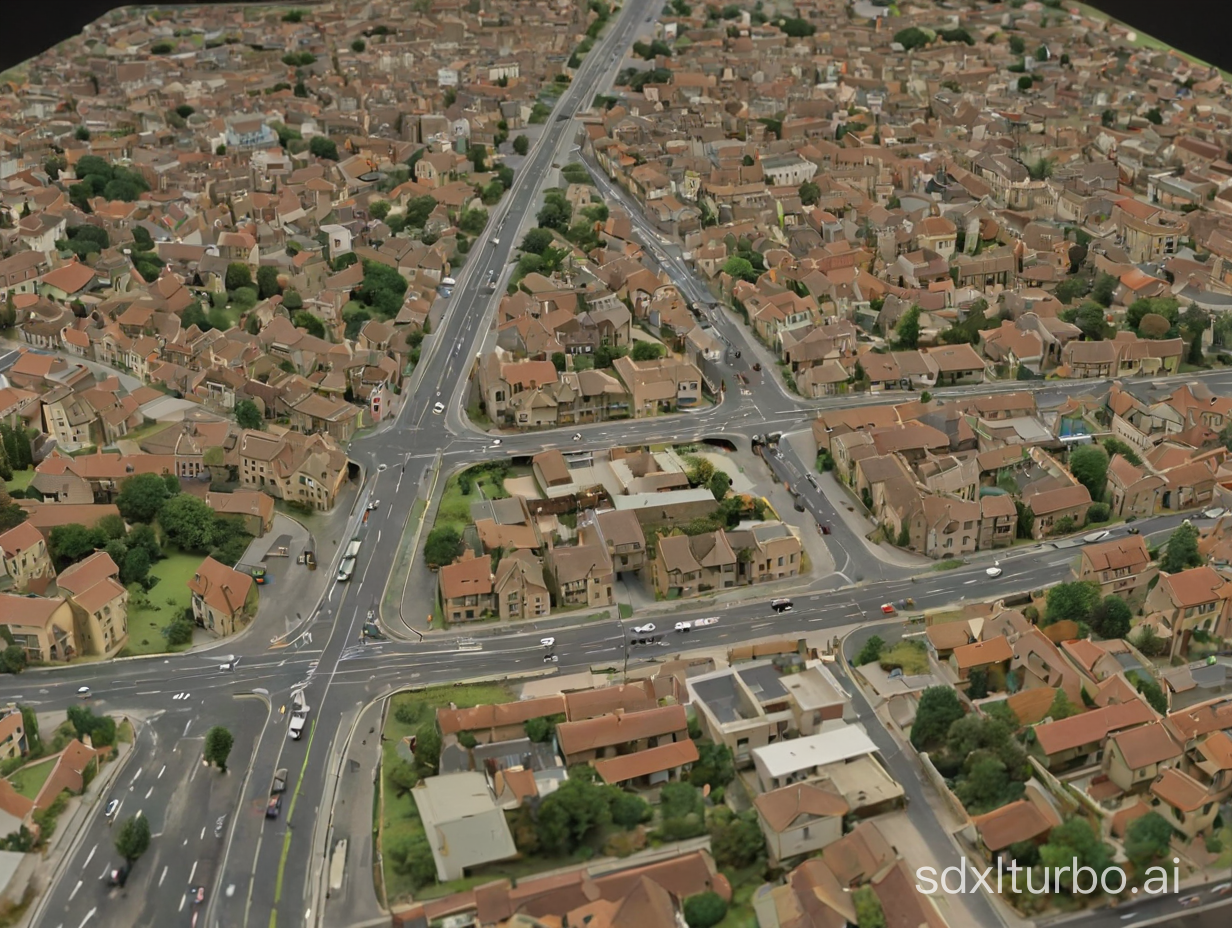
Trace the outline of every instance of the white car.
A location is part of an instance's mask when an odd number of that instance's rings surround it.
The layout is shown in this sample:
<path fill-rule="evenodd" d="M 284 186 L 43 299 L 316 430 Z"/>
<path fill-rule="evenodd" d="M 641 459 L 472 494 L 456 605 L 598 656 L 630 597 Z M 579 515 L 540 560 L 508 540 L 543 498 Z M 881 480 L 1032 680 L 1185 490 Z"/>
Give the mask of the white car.
<path fill-rule="evenodd" d="M 692 622 L 686 621 L 681 622 L 676 622 L 674 628 L 675 632 L 687 632 L 691 630 L 693 626 Z"/>
<path fill-rule="evenodd" d="M 1224 508 L 1218 507 L 1206 510 L 1202 514 L 1203 518 L 1213 519 L 1218 518 L 1227 512 Z"/>
<path fill-rule="evenodd" d="M 1083 541 L 1088 544 L 1101 542 L 1111 536 L 1111 532 L 1107 530 L 1101 530 L 1099 531 L 1093 532 L 1083 537 Z"/>
<path fill-rule="evenodd" d="M 491 441 L 491 446 L 496 447 L 502 444 L 502 438 L 496 438 Z"/>
<path fill-rule="evenodd" d="M 994 578 L 1001 576 L 1003 572 L 1002 568 L 994 565 L 994 566 L 987 568 L 985 572 L 987 577 Z"/>
<path fill-rule="evenodd" d="M 637 634 L 647 634 L 655 631 L 656 627 L 653 623 L 649 623 L 642 625 L 633 627 L 632 631 Z"/>
<path fill-rule="evenodd" d="M 433 414 L 439 415 L 443 413 L 445 409 L 444 403 L 438 401 L 434 405 L 432 410 Z"/>
<path fill-rule="evenodd" d="M 380 500 L 374 500 L 369 503 L 367 507 L 367 511 L 374 511 L 379 508 L 380 504 Z"/>
<path fill-rule="evenodd" d="M 76 694 L 79 698 L 85 699 L 91 697 L 91 690 L 89 686 L 82 686 L 77 689 Z"/>
<path fill-rule="evenodd" d="M 708 617 L 695 620 L 693 624 L 696 627 L 703 627 L 713 625 L 719 623 L 719 617 L 714 616 L 712 617 Z"/>
<path fill-rule="evenodd" d="M 573 442 L 579 441 L 583 438 L 581 433 L 575 433 L 572 437 Z"/>
<path fill-rule="evenodd" d="M 383 463 L 380 463 L 377 468 L 378 472 L 383 472 L 387 469 L 388 465 Z"/>
<path fill-rule="evenodd" d="M 546 637 L 540 640 L 541 645 L 547 648 L 552 648 L 555 644 L 555 637 Z"/>
<path fill-rule="evenodd" d="M 117 799 L 112 799 L 107 803 L 104 814 L 106 818 L 110 819 L 114 817 L 118 810 L 121 802 Z"/>

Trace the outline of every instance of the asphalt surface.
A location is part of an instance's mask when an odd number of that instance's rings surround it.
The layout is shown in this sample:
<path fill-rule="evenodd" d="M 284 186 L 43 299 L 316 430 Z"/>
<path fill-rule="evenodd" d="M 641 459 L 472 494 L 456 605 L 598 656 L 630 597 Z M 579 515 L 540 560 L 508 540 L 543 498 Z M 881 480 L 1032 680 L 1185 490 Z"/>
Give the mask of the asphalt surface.
<path fill-rule="evenodd" d="M 622 444 L 720 439 L 746 444 L 754 432 L 806 429 L 818 410 L 896 401 L 898 394 L 805 401 L 787 394 L 771 373 L 750 368 L 761 351 L 729 310 L 706 311 L 730 347 L 729 368 L 750 381 L 742 391 L 732 386 L 719 404 L 692 413 L 548 432 L 501 436 L 501 445 L 466 420 L 464 404 L 476 352 L 489 332 L 522 228 L 533 222 L 544 184 L 574 144 L 575 124 L 569 117 L 609 85 L 630 41 L 659 12 L 656 0 L 630 0 L 585 61 L 471 252 L 436 332 L 427 339 L 411 395 L 395 421 L 353 444 L 350 454 L 366 468 L 365 483 L 345 532 L 316 542 L 321 570 L 336 571 L 339 552 L 353 535 L 362 541 L 356 571 L 349 583 L 331 583 L 320 605 L 305 603 L 303 625 L 274 647 L 267 635 L 253 633 L 211 652 L 81 665 L 0 678 L 0 701 L 18 701 L 44 712 L 67 709 L 82 683 L 93 686 L 95 710 L 145 719 L 127 767 L 108 797 L 123 799 L 119 817 L 149 815 L 156 837 L 121 891 L 99 878 L 116 857 L 102 808 L 81 832 L 36 924 L 56 928 L 127 924 L 190 925 L 230 928 L 324 924 L 326 906 L 324 865 L 333 842 L 331 814 L 345 750 L 362 707 L 404 686 L 543 669 L 542 632 L 555 636 L 559 671 L 662 660 L 688 648 L 731 645 L 766 636 L 810 633 L 883 618 L 881 605 L 913 598 L 916 610 L 1041 587 L 1063 578 L 1077 551 L 1044 544 L 979 556 L 960 570 L 924 573 L 913 582 L 909 570 L 880 562 L 804 477 L 812 468 L 789 448 L 767 460 L 776 477 L 796 489 L 816 521 L 832 528 L 824 540 L 835 557 L 835 574 L 802 580 L 792 613 L 775 614 L 765 601 L 694 605 L 652 619 L 661 642 L 633 645 L 629 629 L 648 620 L 599 620 L 571 628 L 553 620 L 463 633 L 479 639 L 481 650 L 462 650 L 455 638 L 437 635 L 421 641 L 414 629 L 395 622 L 384 628 L 388 640 L 364 642 L 363 626 L 378 609 L 412 506 L 432 490 L 428 475 L 437 460 L 443 473 L 499 455 L 524 456 L 551 447 L 596 450 Z M 677 253 L 631 209 L 639 239 L 692 301 L 712 298 Z M 1043 406 L 1106 387 L 1099 383 L 1035 382 L 935 390 L 941 398 L 1030 388 Z M 215 724 L 229 728 L 237 739 L 226 775 L 201 765 L 202 736 Z M 302 740 L 287 738 L 291 692 L 301 688 L 311 709 Z M 288 768 L 288 789 L 277 818 L 265 817 L 274 770 Z M 1215 389 L 1232 387 L 1232 371 L 1160 380 L 1161 393 L 1185 380 L 1202 379 Z M 718 614 L 718 624 L 685 634 L 672 632 L 675 622 Z M 1166 531 L 1180 519 L 1165 517 L 1138 522 L 1143 532 Z M 189 886 L 204 886 L 206 901 L 197 907 L 186 897 Z M 994 580 L 983 573 L 995 557 L 1005 572 Z M 271 594 L 294 596 L 291 576 Z M 1123 924 L 1112 912 L 1084 918 Z M 931 819 L 925 803 L 913 803 L 913 814 Z M 233 656 L 239 661 L 230 673 L 218 667 Z M 343 913 L 330 915 L 330 924 L 349 924 Z M 599 179 L 604 195 L 620 195 Z M 366 504 L 382 502 L 363 519 Z"/>

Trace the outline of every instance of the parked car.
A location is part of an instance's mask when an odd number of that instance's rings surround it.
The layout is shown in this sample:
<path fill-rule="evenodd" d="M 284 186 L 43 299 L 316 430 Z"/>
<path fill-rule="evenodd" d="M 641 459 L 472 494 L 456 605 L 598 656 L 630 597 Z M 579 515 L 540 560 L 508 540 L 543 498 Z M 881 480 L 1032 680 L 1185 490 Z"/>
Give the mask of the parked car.
<path fill-rule="evenodd" d="M 1140 533 L 1140 529 L 1135 526 L 1132 526 L 1127 529 L 1127 533 L 1131 535 L 1136 535 Z"/>
<path fill-rule="evenodd" d="M 1221 507 L 1216 507 L 1203 511 L 1202 515 L 1204 518 L 1213 519 L 1218 518 L 1226 513 L 1228 511 Z"/>

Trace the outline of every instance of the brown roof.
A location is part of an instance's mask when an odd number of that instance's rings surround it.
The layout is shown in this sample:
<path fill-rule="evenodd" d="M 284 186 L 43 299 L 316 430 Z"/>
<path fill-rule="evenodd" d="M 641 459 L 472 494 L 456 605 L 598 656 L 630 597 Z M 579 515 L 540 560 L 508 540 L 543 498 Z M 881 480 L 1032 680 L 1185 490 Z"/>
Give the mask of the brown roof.
<path fill-rule="evenodd" d="M 9 593 L 0 593 L 0 624 L 7 626 L 14 626 L 46 628 L 57 609 L 66 601 L 62 598 L 53 598 L 31 597 Z"/>
<path fill-rule="evenodd" d="M 1058 823 L 1050 820 L 1036 804 L 1026 799 L 1020 799 L 1007 805 L 971 819 L 984 843 L 990 851 L 996 852 L 1018 842 L 1033 839 L 1045 834 Z"/>
<path fill-rule="evenodd" d="M 1214 799 L 1204 786 L 1193 778 L 1175 768 L 1169 768 L 1157 777 L 1151 785 L 1151 793 L 1172 807 L 1183 812 L 1193 812 Z"/>
<path fill-rule="evenodd" d="M 568 755 L 687 730 L 687 720 L 684 708 L 679 705 L 671 705 L 639 712 L 627 713 L 619 712 L 593 719 L 562 723 L 556 728 L 559 746 L 564 754 Z"/>
<path fill-rule="evenodd" d="M 25 521 L 0 535 L 0 549 L 9 557 L 37 546 L 45 540 L 36 527 Z"/>
<path fill-rule="evenodd" d="M 1114 734 L 1110 740 L 1115 741 L 1128 767 L 1138 769 L 1172 758 L 1179 757 L 1183 752 L 1181 746 L 1177 744 L 1164 723 L 1160 721 Z"/>
<path fill-rule="evenodd" d="M 876 825 L 870 821 L 863 821 L 850 833 L 822 849 L 822 859 L 842 885 L 851 885 L 869 880 L 895 859 L 895 850 Z"/>
<path fill-rule="evenodd" d="M 602 687 L 565 694 L 565 712 L 569 722 L 599 717 L 620 709 L 626 712 L 636 712 L 654 708 L 657 704 L 652 691 L 648 693 L 646 687 L 638 683 Z"/>
<path fill-rule="evenodd" d="M 773 831 L 781 832 L 792 826 L 800 816 L 819 817 L 845 816 L 850 807 L 843 797 L 814 783 L 805 782 L 789 785 L 757 796 L 754 800 L 755 808 Z"/>
<path fill-rule="evenodd" d="M 971 632 L 969 624 L 964 621 L 954 621 L 935 624 L 927 627 L 926 635 L 933 647 L 939 651 L 946 650 L 953 650 L 971 643 Z"/>
<path fill-rule="evenodd" d="M 437 723 L 443 735 L 454 734 L 463 731 L 476 731 L 521 724 L 531 719 L 564 713 L 564 698 L 559 695 L 543 697 L 499 704 L 491 704 L 459 709 L 442 708 L 437 710 Z"/>
<path fill-rule="evenodd" d="M 562 452 L 557 449 L 552 449 L 535 455 L 532 460 L 539 468 L 547 487 L 572 484 L 572 476 Z"/>
<path fill-rule="evenodd" d="M 1160 584 L 1177 607 L 1186 608 L 1214 601 L 1220 597 L 1227 582 L 1210 566 L 1200 566 L 1169 575 L 1163 573 L 1160 578 Z"/>
<path fill-rule="evenodd" d="M 241 611 L 253 586 L 253 580 L 250 575 L 236 570 L 207 556 L 187 584 L 191 592 L 202 597 L 208 606 L 217 611 L 233 616 Z"/>
<path fill-rule="evenodd" d="M 699 756 L 696 744 L 689 738 L 634 753 L 593 761 L 593 767 L 604 783 L 617 784 L 640 777 L 669 770 L 698 761 Z"/>
<path fill-rule="evenodd" d="M 953 654 L 959 668 L 962 669 L 1009 661 L 1013 656 L 1012 648 L 1004 635 L 1000 635 L 987 641 L 982 641 L 964 645 L 955 648 Z"/>
<path fill-rule="evenodd" d="M 442 567 L 439 572 L 439 579 L 442 596 L 447 600 L 469 596 L 491 594 L 493 579 L 489 558 L 472 556 Z"/>
<path fill-rule="evenodd" d="M 1082 485 L 1078 485 L 1045 490 L 1035 493 L 1025 500 L 1036 516 L 1044 515 L 1068 509 L 1091 502 L 1091 497 L 1087 488 Z"/>
<path fill-rule="evenodd" d="M 1082 557 L 1088 561 L 1092 570 L 1098 571 L 1140 567 L 1148 563 L 1150 559 L 1145 541 L 1141 535 L 1130 535 L 1122 538 L 1083 547 Z"/>
<path fill-rule="evenodd" d="M 1089 744 L 1102 742 L 1109 733 L 1153 721 L 1155 717 L 1153 710 L 1142 700 L 1137 699 L 1130 702 L 1111 705 L 1062 720 L 1037 725 L 1034 730 L 1039 744 L 1044 753 L 1050 755 Z"/>
<path fill-rule="evenodd" d="M 64 569 L 55 580 L 60 589 L 73 593 L 83 592 L 108 577 L 117 577 L 120 570 L 106 551 L 98 551 L 83 560 Z"/>

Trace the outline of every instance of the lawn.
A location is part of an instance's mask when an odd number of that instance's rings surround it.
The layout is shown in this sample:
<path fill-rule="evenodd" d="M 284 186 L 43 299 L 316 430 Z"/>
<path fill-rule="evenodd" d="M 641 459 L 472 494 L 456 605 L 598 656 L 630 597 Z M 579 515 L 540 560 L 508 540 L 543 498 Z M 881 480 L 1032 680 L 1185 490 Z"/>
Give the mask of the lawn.
<path fill-rule="evenodd" d="M 883 668 L 901 667 L 905 675 L 918 675 L 927 673 L 929 669 L 927 650 L 924 644 L 919 641 L 900 641 L 892 648 L 882 653 L 880 663 Z"/>
<path fill-rule="evenodd" d="M 484 499 L 501 499 L 509 496 L 503 485 L 503 475 L 486 469 L 483 464 L 450 476 L 447 480 L 433 527 L 452 527 L 460 534 L 471 521 L 470 503 Z M 469 492 L 463 492 L 463 480 L 469 485 Z"/>
<path fill-rule="evenodd" d="M 434 725 L 436 709 L 448 706 L 452 702 L 461 708 L 483 704 L 508 702 L 513 698 L 511 692 L 500 684 L 475 684 L 471 685 L 435 687 L 416 692 L 405 692 L 394 695 L 390 701 L 383 730 L 382 759 L 382 790 L 383 812 L 378 839 L 383 849 L 423 832 L 423 828 L 413 798 L 408 795 L 398 796 L 388 780 L 388 772 L 398 759 L 397 746 L 404 737 L 421 732 Z M 382 854 L 383 877 L 388 904 L 410 897 L 414 888 L 407 876 L 394 870 L 392 855 Z M 400 708 L 408 721 L 398 719 Z"/>
<path fill-rule="evenodd" d="M 203 560 L 202 556 L 180 553 L 171 553 L 151 567 L 150 576 L 159 579 L 147 595 L 148 602 L 140 602 L 134 609 L 131 599 L 128 619 L 129 639 L 125 652 L 129 654 L 148 654 L 184 650 L 188 645 L 168 649 L 161 631 L 164 627 L 191 605 L 187 584 Z"/>
<path fill-rule="evenodd" d="M 19 489 L 23 491 L 27 488 L 32 481 L 35 475 L 33 468 L 19 471 L 14 471 L 12 479 L 6 482 L 6 488 L 9 493 Z"/>
<path fill-rule="evenodd" d="M 176 427 L 174 423 L 151 421 L 129 432 L 123 436 L 126 441 L 139 442 L 163 431 L 169 428 Z"/>
<path fill-rule="evenodd" d="M 21 768 L 9 777 L 9 781 L 17 793 L 32 801 L 36 799 L 55 766 L 55 757 L 44 761 Z"/>

